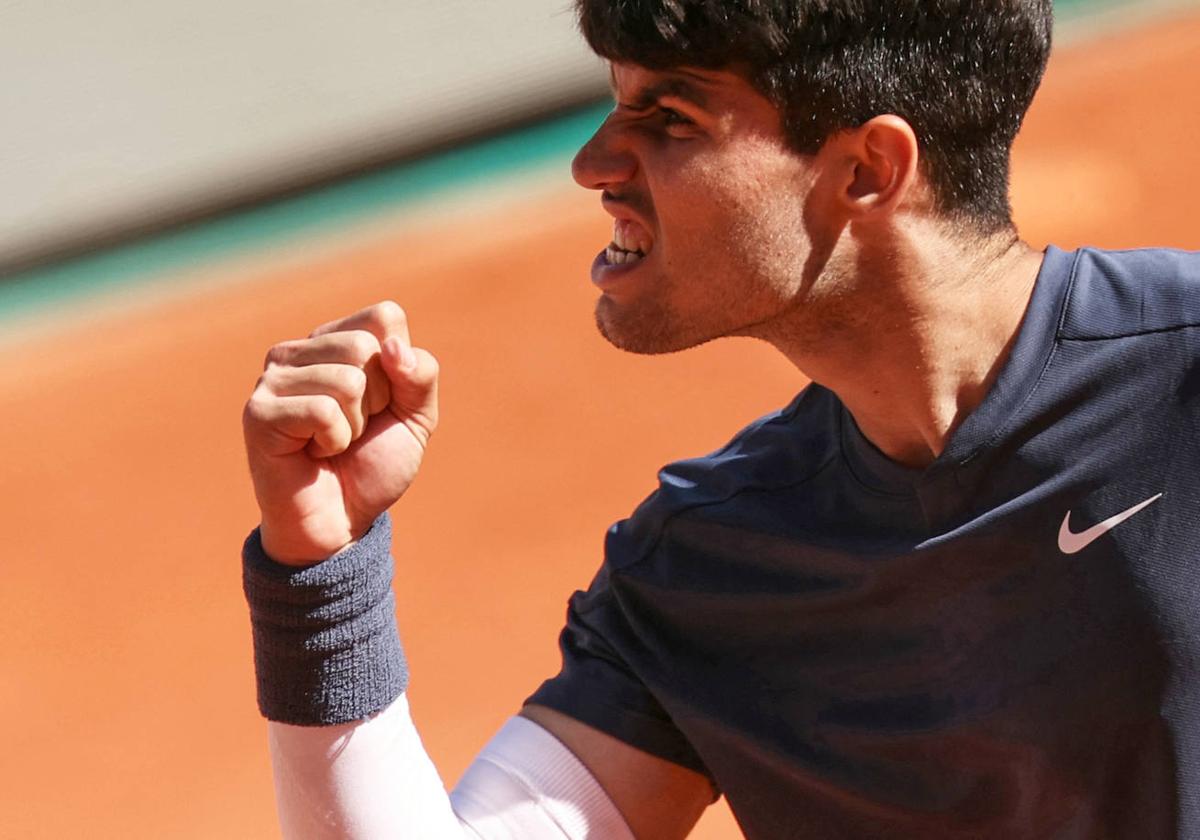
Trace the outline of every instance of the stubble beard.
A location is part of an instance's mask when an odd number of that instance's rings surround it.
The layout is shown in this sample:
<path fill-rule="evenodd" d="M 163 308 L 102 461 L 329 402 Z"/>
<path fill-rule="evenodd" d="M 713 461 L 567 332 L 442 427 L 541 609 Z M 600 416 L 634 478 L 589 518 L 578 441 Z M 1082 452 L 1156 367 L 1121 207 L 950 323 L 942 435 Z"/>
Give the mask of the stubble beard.
<path fill-rule="evenodd" d="M 644 301 L 635 307 L 622 308 L 608 297 L 602 296 L 597 302 L 595 309 L 595 321 L 600 334 L 617 349 L 640 355 L 657 355 L 681 351 L 705 342 L 708 338 L 688 340 L 684 337 L 686 329 L 680 330 L 680 318 L 659 301 Z"/>
<path fill-rule="evenodd" d="M 763 313 L 744 309 L 744 296 L 769 300 L 779 292 L 757 277 L 742 285 L 718 283 L 699 284 L 711 295 L 708 304 L 695 312 L 681 311 L 670 305 L 673 297 L 664 278 L 660 278 L 655 293 L 621 304 L 604 294 L 596 303 L 594 315 L 597 327 L 602 336 L 617 349 L 641 355 L 658 355 L 678 352 L 702 345 L 719 338 L 736 336 L 762 338 L 768 324 L 758 322 L 771 316 L 783 302 L 778 300 Z M 721 301 L 712 298 L 722 296 L 720 292 L 728 292 Z"/>
<path fill-rule="evenodd" d="M 648 281 L 643 293 L 622 301 L 602 294 L 595 306 L 595 319 L 599 332 L 613 347 L 636 354 L 653 355 L 679 352 L 728 335 L 763 339 L 785 325 L 776 322 L 788 311 L 803 305 L 807 296 L 803 280 L 803 270 L 807 249 L 801 248 L 781 254 L 779 248 L 771 246 L 782 237 L 764 236 L 763 229 L 783 230 L 787 215 L 780 211 L 773 217 L 754 216 L 758 221 L 741 220 L 733 230 L 727 232 L 723 256 L 716 264 L 676 264 L 671 272 L 660 271 Z"/>

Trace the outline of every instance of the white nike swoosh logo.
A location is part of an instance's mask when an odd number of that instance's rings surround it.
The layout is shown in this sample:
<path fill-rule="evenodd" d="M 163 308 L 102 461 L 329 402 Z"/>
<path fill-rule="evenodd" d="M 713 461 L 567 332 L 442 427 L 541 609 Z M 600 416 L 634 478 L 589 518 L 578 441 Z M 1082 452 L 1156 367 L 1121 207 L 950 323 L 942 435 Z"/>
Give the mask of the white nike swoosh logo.
<path fill-rule="evenodd" d="M 1072 554 L 1081 550 L 1104 534 L 1142 510 L 1163 496 L 1162 492 L 1079 533 L 1073 533 L 1070 528 L 1069 523 L 1071 512 L 1068 511 L 1061 525 L 1058 537 L 1058 545 L 1063 554 Z"/>

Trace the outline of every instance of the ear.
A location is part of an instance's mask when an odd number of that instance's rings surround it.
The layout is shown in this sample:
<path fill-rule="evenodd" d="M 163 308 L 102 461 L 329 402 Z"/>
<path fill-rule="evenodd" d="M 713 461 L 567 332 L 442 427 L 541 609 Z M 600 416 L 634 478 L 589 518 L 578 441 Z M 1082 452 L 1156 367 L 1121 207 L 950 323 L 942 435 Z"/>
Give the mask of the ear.
<path fill-rule="evenodd" d="M 919 145 L 914 131 L 907 121 L 895 115 L 882 115 L 840 135 L 838 143 L 845 168 L 838 200 L 849 217 L 860 220 L 893 213 L 911 193 L 918 177 Z"/>

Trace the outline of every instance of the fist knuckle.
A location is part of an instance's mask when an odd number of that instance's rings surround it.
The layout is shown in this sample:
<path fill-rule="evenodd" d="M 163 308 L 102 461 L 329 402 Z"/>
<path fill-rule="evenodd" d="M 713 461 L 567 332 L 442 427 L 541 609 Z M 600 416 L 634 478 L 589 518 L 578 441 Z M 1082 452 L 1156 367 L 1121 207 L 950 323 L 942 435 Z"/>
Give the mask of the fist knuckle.
<path fill-rule="evenodd" d="M 330 429 L 339 426 L 343 416 L 340 404 L 333 397 L 321 396 L 313 401 L 311 411 L 314 421 L 325 429 Z"/>
<path fill-rule="evenodd" d="M 356 330 L 348 334 L 349 347 L 354 363 L 361 365 L 366 364 L 372 357 L 380 352 L 380 344 L 377 338 L 369 331 L 361 330 Z"/>
<path fill-rule="evenodd" d="M 367 375 L 361 368 L 348 365 L 341 365 L 338 374 L 340 381 L 340 389 L 345 393 L 354 397 L 360 397 L 367 387 Z"/>
<path fill-rule="evenodd" d="M 256 392 L 265 392 L 269 394 L 278 391 L 286 379 L 283 366 L 273 365 L 267 368 L 259 378 L 256 388 Z"/>
<path fill-rule="evenodd" d="M 290 349 L 288 343 L 280 343 L 271 347 L 267 352 L 264 359 L 263 367 L 266 369 L 274 365 L 278 365 L 285 364 Z"/>
<path fill-rule="evenodd" d="M 259 425 L 266 421 L 268 414 L 268 398 L 257 389 L 247 401 L 243 408 L 242 417 L 244 425 Z"/>
<path fill-rule="evenodd" d="M 393 300 L 384 300 L 373 307 L 372 316 L 378 325 L 388 329 L 403 326 L 407 321 L 407 315 L 401 306 Z"/>

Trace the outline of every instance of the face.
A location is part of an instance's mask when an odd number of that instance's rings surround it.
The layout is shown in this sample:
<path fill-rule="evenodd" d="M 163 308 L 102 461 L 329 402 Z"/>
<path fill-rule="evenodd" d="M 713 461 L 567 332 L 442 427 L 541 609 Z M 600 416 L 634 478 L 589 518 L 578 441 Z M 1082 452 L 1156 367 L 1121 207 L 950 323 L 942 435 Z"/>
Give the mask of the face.
<path fill-rule="evenodd" d="M 805 292 L 804 268 L 811 249 L 804 222 L 806 203 L 814 181 L 813 161 L 788 150 L 777 109 L 736 73 L 686 69 L 658 72 L 631 65 L 613 64 L 612 76 L 616 108 L 574 160 L 573 175 L 582 186 L 600 191 L 602 204 L 614 219 L 613 239 L 593 263 L 592 278 L 601 293 L 595 314 L 603 335 L 618 347 L 640 353 L 660 353 L 684 349 L 724 335 L 767 335 L 795 310 Z"/>

